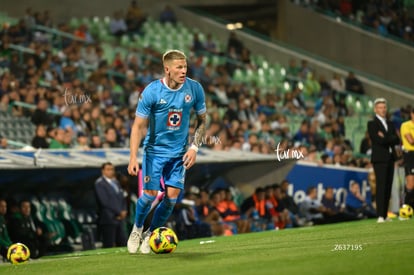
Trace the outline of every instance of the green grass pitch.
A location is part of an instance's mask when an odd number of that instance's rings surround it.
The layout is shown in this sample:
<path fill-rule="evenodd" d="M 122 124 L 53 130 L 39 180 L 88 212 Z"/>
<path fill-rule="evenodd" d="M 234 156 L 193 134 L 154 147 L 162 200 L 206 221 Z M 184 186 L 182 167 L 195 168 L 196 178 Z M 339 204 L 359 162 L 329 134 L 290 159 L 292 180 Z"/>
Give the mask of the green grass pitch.
<path fill-rule="evenodd" d="M 0 264 L 0 274 L 40 274 L 44 275 L 65 274 L 163 274 L 211 274 L 215 275 L 224 274 L 410 274 L 414 271 L 414 219 L 403 221 L 396 220 L 378 225 L 374 219 L 362 221 L 275 231 L 269 231 L 257 233 L 242 234 L 234 236 L 180 241 L 177 250 L 171 254 L 129 255 L 125 248 L 101 249 L 47 257 L 15 266 L 8 264 Z M 200 243 L 211 239 L 215 242 Z"/>

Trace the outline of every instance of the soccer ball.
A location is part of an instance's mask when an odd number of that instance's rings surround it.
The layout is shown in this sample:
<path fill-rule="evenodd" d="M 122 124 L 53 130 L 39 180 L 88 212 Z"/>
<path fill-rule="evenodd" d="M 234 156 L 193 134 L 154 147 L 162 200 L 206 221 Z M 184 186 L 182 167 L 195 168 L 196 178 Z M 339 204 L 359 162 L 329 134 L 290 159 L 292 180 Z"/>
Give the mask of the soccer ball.
<path fill-rule="evenodd" d="M 7 259 L 13 264 L 19 264 L 24 263 L 28 261 L 30 257 L 30 251 L 28 247 L 25 244 L 21 243 L 15 243 L 10 246 L 7 253 Z"/>
<path fill-rule="evenodd" d="M 402 206 L 399 211 L 399 217 L 404 219 L 408 219 L 412 217 L 413 215 L 413 209 L 410 205 L 406 204 L 402 205 Z"/>
<path fill-rule="evenodd" d="M 174 231 L 170 228 L 166 227 L 159 227 L 154 230 L 151 234 L 149 239 L 149 243 L 152 251 L 157 254 L 160 254 L 171 253 L 176 249 L 178 244 L 178 240 L 177 236 Z"/>

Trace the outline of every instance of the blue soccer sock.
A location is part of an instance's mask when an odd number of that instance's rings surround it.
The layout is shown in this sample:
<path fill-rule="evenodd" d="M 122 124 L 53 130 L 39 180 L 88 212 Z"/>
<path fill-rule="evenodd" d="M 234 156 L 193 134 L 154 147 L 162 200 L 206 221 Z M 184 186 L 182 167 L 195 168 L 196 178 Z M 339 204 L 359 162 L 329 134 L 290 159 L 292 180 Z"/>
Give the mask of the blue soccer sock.
<path fill-rule="evenodd" d="M 147 216 L 151 208 L 152 202 L 155 200 L 156 196 L 152 196 L 145 193 L 143 193 L 143 194 L 138 200 L 136 206 L 135 225 L 138 227 L 142 227 Z"/>
<path fill-rule="evenodd" d="M 173 210 L 177 200 L 176 198 L 168 198 L 166 195 L 161 202 L 157 207 L 154 214 L 150 227 L 150 231 L 152 231 L 157 228 L 163 226 L 166 222 L 171 214 Z"/>

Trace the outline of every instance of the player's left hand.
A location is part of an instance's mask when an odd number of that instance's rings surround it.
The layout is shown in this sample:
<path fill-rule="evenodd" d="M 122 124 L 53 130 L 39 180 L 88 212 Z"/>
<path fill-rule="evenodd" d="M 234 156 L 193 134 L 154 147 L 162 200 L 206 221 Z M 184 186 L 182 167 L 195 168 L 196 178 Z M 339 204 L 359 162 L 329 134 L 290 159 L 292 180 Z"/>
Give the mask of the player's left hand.
<path fill-rule="evenodd" d="M 196 159 L 197 152 L 196 151 L 192 149 L 188 149 L 188 151 L 184 154 L 183 158 L 184 164 L 184 168 L 187 169 L 191 168 L 195 163 Z"/>

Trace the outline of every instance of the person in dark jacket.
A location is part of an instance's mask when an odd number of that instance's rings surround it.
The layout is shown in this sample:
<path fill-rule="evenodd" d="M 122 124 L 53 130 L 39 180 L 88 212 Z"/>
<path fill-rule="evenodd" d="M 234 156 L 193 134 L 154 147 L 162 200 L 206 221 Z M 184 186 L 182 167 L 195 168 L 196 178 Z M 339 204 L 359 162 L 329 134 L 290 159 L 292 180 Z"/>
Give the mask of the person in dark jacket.
<path fill-rule="evenodd" d="M 12 243 L 8 233 L 5 217 L 7 210 L 7 203 L 5 199 L 0 198 L 0 256 L 3 256 L 3 258 L 7 258 L 7 252 L 9 247 Z"/>
<path fill-rule="evenodd" d="M 19 212 L 14 213 L 11 217 L 8 223 L 8 231 L 11 239 L 13 243 L 19 242 L 25 244 L 29 248 L 30 252 L 30 257 L 34 259 L 42 256 L 46 254 L 47 249 L 50 244 L 50 240 L 40 224 L 31 216 L 31 205 L 30 201 L 23 199 L 20 204 Z"/>
<path fill-rule="evenodd" d="M 38 124 L 36 128 L 35 135 L 32 140 L 32 146 L 35 148 L 41 148 L 45 149 L 49 148 L 49 143 L 47 140 L 47 134 L 45 126 L 41 124 Z"/>
<path fill-rule="evenodd" d="M 371 159 L 376 177 L 376 207 L 378 218 L 377 222 L 381 223 L 388 220 L 387 216 L 392 187 L 394 171 L 394 167 L 396 159 L 396 155 L 395 146 L 400 144 L 400 139 L 392 122 L 387 119 L 387 101 L 383 98 L 377 98 L 374 102 L 374 107 L 375 117 L 367 123 L 368 133 L 371 140 L 372 152 Z"/>
<path fill-rule="evenodd" d="M 115 169 L 111 162 L 107 162 L 102 165 L 101 169 L 102 175 L 95 181 L 95 191 L 98 208 L 98 224 L 101 235 L 104 248 L 119 246 L 125 246 L 127 241 L 125 219 L 127 215 L 127 208 L 123 190 L 119 182 L 116 178 Z"/>

